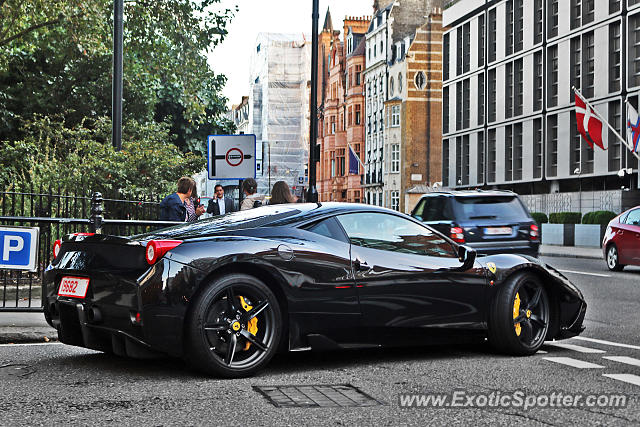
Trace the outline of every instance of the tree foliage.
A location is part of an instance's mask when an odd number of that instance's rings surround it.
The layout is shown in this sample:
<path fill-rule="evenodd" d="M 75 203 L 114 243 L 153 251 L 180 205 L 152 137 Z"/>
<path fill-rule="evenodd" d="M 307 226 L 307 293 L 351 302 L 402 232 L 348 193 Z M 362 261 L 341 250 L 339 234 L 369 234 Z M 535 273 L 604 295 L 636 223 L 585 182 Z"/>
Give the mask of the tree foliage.
<path fill-rule="evenodd" d="M 220 10 L 219 0 L 125 0 L 123 130 L 127 144 L 135 150 L 148 150 L 148 158 L 134 156 L 131 151 L 116 153 L 110 148 L 110 130 L 107 125 L 111 112 L 113 0 L 0 0 L 0 145 L 0 163 L 11 166 L 0 171 L 0 183 L 6 184 L 16 179 L 47 179 L 52 177 L 49 168 L 53 166 L 68 171 L 64 176 L 70 185 L 89 170 L 95 170 L 93 185 L 115 186 L 132 190 L 158 189 L 155 183 L 165 183 L 164 174 L 170 166 L 183 173 L 192 173 L 203 165 L 187 152 L 196 152 L 202 159 L 206 134 L 233 132 L 233 124 L 222 117 L 227 100 L 220 94 L 227 78 L 214 72 L 207 63 L 207 55 L 227 34 L 226 26 L 235 12 L 228 9 Z M 153 160 L 154 156 L 169 156 L 173 159 Z M 186 167 L 170 163 L 176 159 Z"/>

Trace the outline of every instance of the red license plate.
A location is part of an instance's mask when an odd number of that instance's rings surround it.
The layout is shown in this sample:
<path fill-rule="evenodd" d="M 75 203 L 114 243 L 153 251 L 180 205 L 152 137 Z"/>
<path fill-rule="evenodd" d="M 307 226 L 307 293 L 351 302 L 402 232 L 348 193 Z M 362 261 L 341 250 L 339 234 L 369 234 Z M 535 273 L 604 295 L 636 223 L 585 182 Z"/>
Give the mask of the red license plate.
<path fill-rule="evenodd" d="M 63 296 L 83 299 L 86 295 L 90 279 L 77 277 L 66 276 L 62 278 L 58 291 L 58 296 Z"/>

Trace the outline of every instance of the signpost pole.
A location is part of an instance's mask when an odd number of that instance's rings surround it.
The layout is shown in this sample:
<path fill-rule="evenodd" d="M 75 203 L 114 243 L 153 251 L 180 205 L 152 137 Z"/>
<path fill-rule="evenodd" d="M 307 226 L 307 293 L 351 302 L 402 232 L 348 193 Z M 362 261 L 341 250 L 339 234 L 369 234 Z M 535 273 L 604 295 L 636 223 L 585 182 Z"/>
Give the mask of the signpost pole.
<path fill-rule="evenodd" d="M 319 10 L 319 0 L 312 0 L 313 4 L 312 17 L 312 50 L 311 73 L 311 91 L 310 114 L 310 136 L 309 163 L 308 167 L 309 175 L 308 202 L 318 202 L 318 195 L 316 187 L 316 169 L 315 148 L 317 141 L 317 101 L 318 79 L 318 32 Z"/>
<path fill-rule="evenodd" d="M 113 91 L 112 104 L 112 143 L 115 149 L 119 151 L 121 149 L 122 135 L 122 108 L 123 86 L 123 0 L 114 0 L 114 19 L 113 42 L 113 76 L 112 87 Z"/>

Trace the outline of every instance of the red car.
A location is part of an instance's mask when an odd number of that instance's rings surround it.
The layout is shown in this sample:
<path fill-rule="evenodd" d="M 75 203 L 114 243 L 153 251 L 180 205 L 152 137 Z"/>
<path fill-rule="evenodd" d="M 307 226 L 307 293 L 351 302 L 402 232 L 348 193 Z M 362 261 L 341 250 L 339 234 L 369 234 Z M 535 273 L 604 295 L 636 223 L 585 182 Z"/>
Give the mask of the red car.
<path fill-rule="evenodd" d="M 608 268 L 613 271 L 621 271 L 625 265 L 640 265 L 640 205 L 625 212 L 624 212 L 609 222 L 603 241 L 603 249 L 604 255 Z"/>

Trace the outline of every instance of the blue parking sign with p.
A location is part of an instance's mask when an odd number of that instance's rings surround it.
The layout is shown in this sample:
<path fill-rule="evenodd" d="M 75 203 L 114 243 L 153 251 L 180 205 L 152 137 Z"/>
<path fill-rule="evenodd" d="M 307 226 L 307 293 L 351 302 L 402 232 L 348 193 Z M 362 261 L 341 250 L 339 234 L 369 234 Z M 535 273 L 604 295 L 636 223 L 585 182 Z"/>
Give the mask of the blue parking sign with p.
<path fill-rule="evenodd" d="M 37 260 L 39 228 L 21 227 L 10 227 L 0 226 L 0 269 L 24 270 L 31 271 L 37 271 Z"/>

